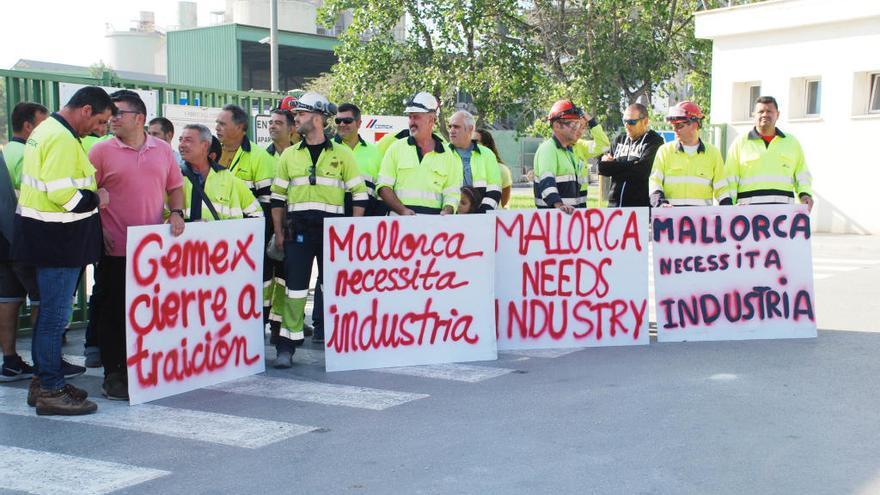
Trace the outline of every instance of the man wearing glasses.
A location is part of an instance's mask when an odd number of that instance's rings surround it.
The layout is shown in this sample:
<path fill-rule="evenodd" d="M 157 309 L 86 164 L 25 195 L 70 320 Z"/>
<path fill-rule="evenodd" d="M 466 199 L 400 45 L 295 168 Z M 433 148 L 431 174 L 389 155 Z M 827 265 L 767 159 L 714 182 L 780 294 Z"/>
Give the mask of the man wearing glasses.
<path fill-rule="evenodd" d="M 568 213 L 573 212 L 574 208 L 586 208 L 589 179 L 588 165 L 583 155 L 574 148 L 583 133 L 583 121 L 588 119 L 586 114 L 569 100 L 558 100 L 552 107 L 547 117 L 553 133 L 552 137 L 540 145 L 535 153 L 534 164 L 534 191 L 536 208 L 556 208 Z"/>
<path fill-rule="evenodd" d="M 370 196 L 370 201 L 364 216 L 386 216 L 389 210 L 386 205 L 376 197 L 375 184 L 378 175 L 381 158 L 376 145 L 366 142 L 359 134 L 359 130 L 362 123 L 360 109 L 354 103 L 344 103 L 339 106 L 335 121 L 337 128 L 337 134 L 334 139 L 335 143 L 345 144 L 352 150 L 362 178 Z M 350 217 L 352 210 L 351 195 L 346 193 L 346 215 Z"/>
<path fill-rule="evenodd" d="M 348 147 L 328 139 L 324 133 L 328 118 L 336 113 L 336 107 L 321 94 L 308 92 L 300 97 L 294 109 L 296 131 L 304 138 L 300 144 L 289 147 L 280 157 L 271 190 L 271 204 L 276 249 L 284 251 L 287 280 L 287 300 L 282 312 L 282 323 L 276 343 L 277 356 L 274 368 L 291 368 L 296 345 L 304 340 L 304 314 L 313 262 L 317 259 L 318 271 L 317 285 L 322 285 L 323 255 L 323 222 L 325 218 L 344 216 L 344 196 L 346 191 L 352 192 L 353 216 L 363 216 L 368 200 L 368 194 L 351 151 Z M 313 343 L 324 343 L 323 328 L 314 328 Z M 323 313 L 322 303 L 316 300 L 313 311 Z"/>
<path fill-rule="evenodd" d="M 166 193 L 172 214 L 169 218 L 171 233 L 176 236 L 184 232 L 183 203 L 183 176 L 169 143 L 145 133 L 146 106 L 137 93 L 129 90 L 121 90 L 110 94 L 117 111 L 110 120 L 113 138 L 94 144 L 89 153 L 89 160 L 95 167 L 98 187 L 108 191 L 113 200 L 100 214 L 104 235 L 104 252 L 95 270 L 94 301 L 100 301 L 92 314 L 104 369 L 103 395 L 112 400 L 128 400 L 125 325 L 125 279 L 127 227 L 162 223 Z"/>
<path fill-rule="evenodd" d="M 611 186 L 608 198 L 608 207 L 649 207 L 648 180 L 657 151 L 664 143 L 664 139 L 654 131 L 650 129 L 647 109 L 643 104 L 636 103 L 628 106 L 625 111 L 623 117 L 625 132 L 618 135 L 612 142 L 610 151 L 603 156 L 598 165 L 598 174 L 611 178 Z"/>
<path fill-rule="evenodd" d="M 722 205 L 732 204 L 728 191 L 727 182 L 723 174 L 723 161 L 719 150 L 710 143 L 701 141 L 699 133 L 704 116 L 699 106 L 689 101 L 683 101 L 669 109 L 667 121 L 672 124 L 677 139 L 660 147 L 656 154 L 649 180 L 650 201 L 651 207 L 694 206 L 712 206 L 714 197 Z"/>

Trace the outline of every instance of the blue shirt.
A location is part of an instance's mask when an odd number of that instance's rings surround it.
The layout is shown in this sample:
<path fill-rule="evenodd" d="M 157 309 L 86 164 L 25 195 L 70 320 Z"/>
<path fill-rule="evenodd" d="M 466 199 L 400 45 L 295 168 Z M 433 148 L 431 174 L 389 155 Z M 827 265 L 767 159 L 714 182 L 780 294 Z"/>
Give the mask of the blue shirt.
<path fill-rule="evenodd" d="M 463 167 L 463 186 L 473 186 L 473 181 L 471 168 L 470 163 L 474 144 L 472 143 L 465 149 L 455 148 L 456 152 L 460 155 L 462 161 Z"/>

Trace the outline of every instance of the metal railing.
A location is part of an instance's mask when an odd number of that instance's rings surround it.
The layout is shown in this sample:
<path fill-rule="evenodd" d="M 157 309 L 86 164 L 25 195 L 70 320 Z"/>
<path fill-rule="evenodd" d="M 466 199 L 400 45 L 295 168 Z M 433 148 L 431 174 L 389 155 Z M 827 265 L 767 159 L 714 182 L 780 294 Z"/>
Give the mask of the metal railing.
<path fill-rule="evenodd" d="M 39 103 L 45 106 L 51 111 L 57 111 L 61 106 L 59 84 L 65 83 L 117 87 L 131 89 L 154 90 L 158 93 L 156 115 L 161 116 L 163 105 L 169 103 L 196 106 L 220 107 L 227 104 L 235 104 L 251 112 L 264 112 L 276 106 L 284 94 L 260 91 L 236 91 L 117 78 L 111 71 L 104 71 L 100 77 L 87 77 L 38 71 L 0 70 L 0 77 L 4 78 L 6 86 L 7 128 L 11 138 L 11 109 L 20 102 L 27 101 Z M 249 128 L 251 140 L 253 129 Z"/>

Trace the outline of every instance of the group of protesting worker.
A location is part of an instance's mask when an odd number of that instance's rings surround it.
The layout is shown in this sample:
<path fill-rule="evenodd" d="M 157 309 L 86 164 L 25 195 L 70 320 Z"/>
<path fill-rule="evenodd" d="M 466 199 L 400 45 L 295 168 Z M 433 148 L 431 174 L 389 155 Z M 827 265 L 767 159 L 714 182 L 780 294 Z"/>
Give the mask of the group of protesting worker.
<path fill-rule="evenodd" d="M 191 124 L 180 130 L 178 150 L 172 150 L 173 123 L 160 117 L 147 122 L 147 107 L 135 91 L 122 90 L 109 94 L 99 87 L 84 87 L 56 114 L 35 103 L 20 103 L 13 112 L 13 140 L 3 151 L 9 174 L 1 174 L 0 260 L 0 341 L 4 353 L 2 381 L 31 378 L 27 402 L 40 414 L 88 414 L 98 409 L 83 390 L 65 382 L 86 370 L 61 359 L 62 336 L 71 314 L 71 300 L 85 266 L 96 263 L 86 342 L 86 366 L 104 367 L 103 396 L 127 401 L 125 300 L 126 228 L 167 222 L 174 236 L 184 233 L 186 222 L 264 217 L 267 248 L 264 266 L 264 319 L 277 352 L 275 368 L 290 368 L 296 348 L 310 335 L 314 343 L 323 343 L 322 271 L 324 219 L 333 217 L 470 213 L 483 213 L 503 207 L 510 198 L 511 177 L 488 131 L 475 129 L 474 116 L 464 110 L 453 113 L 448 120 L 449 140 L 434 133 L 440 106 L 435 96 L 423 91 L 404 101 L 409 127 L 372 145 L 360 137 L 361 110 L 351 102 L 337 106 L 316 92 L 284 98 L 272 112 L 269 127 L 272 144 L 265 150 L 247 137 L 250 115 L 237 105 L 225 105 L 216 120 L 215 135 L 205 125 Z M 537 149 L 534 165 L 535 206 L 566 211 L 585 207 L 590 176 L 587 158 L 599 157 L 598 172 L 611 178 L 610 206 L 691 206 L 719 204 L 791 203 L 797 198 L 812 207 L 810 179 L 798 141 L 775 128 L 779 110 L 774 99 L 764 96 L 756 101 L 756 127 L 733 143 L 725 165 L 717 148 L 699 138 L 703 116 L 699 107 L 688 101 L 672 107 L 668 117 L 678 139 L 667 144 L 650 127 L 645 106 L 632 104 L 624 112 L 625 131 L 611 143 L 597 121 L 566 99 L 555 103 L 547 117 L 554 135 Z M 26 296 L 30 299 L 35 317 L 32 352 L 34 367 L 25 362 L 14 350 L 17 313 Z M 314 261 L 318 267 L 311 327 L 305 323 L 305 309 Z M 336 122 L 336 135 L 327 135 L 331 118 Z M 592 139 L 582 139 L 588 128 Z"/>

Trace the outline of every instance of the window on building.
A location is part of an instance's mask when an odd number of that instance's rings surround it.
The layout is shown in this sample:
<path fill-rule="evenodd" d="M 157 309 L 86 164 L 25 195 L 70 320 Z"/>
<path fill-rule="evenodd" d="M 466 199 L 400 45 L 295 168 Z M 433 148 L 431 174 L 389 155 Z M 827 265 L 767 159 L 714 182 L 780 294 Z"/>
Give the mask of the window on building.
<path fill-rule="evenodd" d="M 756 84 L 749 87 L 749 100 L 747 110 L 747 114 L 751 115 L 756 101 L 761 95 L 761 88 L 760 84 Z"/>
<path fill-rule="evenodd" d="M 870 113 L 880 113 L 880 73 L 871 74 L 870 93 L 868 111 Z"/>
<path fill-rule="evenodd" d="M 761 94 L 761 83 L 758 81 L 751 81 L 747 82 L 742 82 L 734 83 L 733 87 L 732 104 L 732 113 L 731 115 L 733 120 L 743 122 L 751 120 L 755 101 Z"/>
<path fill-rule="evenodd" d="M 805 87 L 806 98 L 805 103 L 805 116 L 818 116 L 821 111 L 821 79 L 806 79 L 805 82 L 806 86 Z"/>

